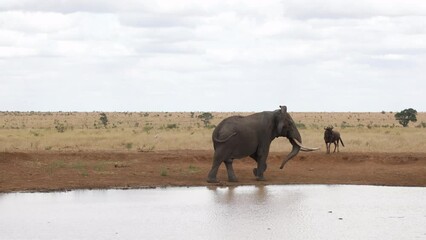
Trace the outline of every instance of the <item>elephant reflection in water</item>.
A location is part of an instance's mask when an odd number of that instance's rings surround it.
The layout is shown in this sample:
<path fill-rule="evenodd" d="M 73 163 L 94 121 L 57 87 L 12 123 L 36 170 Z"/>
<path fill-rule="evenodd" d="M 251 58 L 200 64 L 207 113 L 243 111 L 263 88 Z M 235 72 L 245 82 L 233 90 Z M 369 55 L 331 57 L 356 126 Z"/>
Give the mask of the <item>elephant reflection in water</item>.
<path fill-rule="evenodd" d="M 264 203 L 268 200 L 268 189 L 264 186 L 243 187 L 231 186 L 225 188 L 221 187 L 213 186 L 207 187 L 214 192 L 215 201 L 222 204 L 229 204 L 245 202 L 250 202 L 251 204 Z"/>

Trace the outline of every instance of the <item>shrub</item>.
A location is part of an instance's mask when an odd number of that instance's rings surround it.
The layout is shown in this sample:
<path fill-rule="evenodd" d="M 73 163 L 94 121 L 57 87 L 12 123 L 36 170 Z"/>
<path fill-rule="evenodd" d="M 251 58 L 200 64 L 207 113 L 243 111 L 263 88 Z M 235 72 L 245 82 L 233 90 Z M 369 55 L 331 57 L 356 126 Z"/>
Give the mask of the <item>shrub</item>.
<path fill-rule="evenodd" d="M 426 128 L 426 122 L 424 122 L 423 121 L 418 125 L 415 127 L 419 128 Z"/>
<path fill-rule="evenodd" d="M 166 128 L 169 129 L 174 129 L 178 128 L 178 125 L 176 124 L 167 124 Z"/>
<path fill-rule="evenodd" d="M 163 168 L 162 168 L 160 172 L 160 175 L 163 176 L 168 176 L 168 173 L 167 169 Z"/>
<path fill-rule="evenodd" d="M 61 133 L 65 132 L 65 131 L 67 128 L 64 123 L 62 123 L 58 120 L 54 120 L 55 129 L 59 132 Z"/>
<path fill-rule="evenodd" d="M 188 168 L 189 172 L 192 173 L 196 173 L 200 171 L 200 169 L 198 167 L 191 164 L 190 164 Z"/>
<path fill-rule="evenodd" d="M 344 121 L 342 122 L 340 127 L 343 129 L 350 127 L 354 127 L 354 126 L 349 124 L 348 122 Z"/>
<path fill-rule="evenodd" d="M 108 119 L 106 114 L 104 113 L 100 113 L 100 117 L 99 119 L 101 123 L 106 129 L 106 127 L 108 123 Z"/>
<path fill-rule="evenodd" d="M 152 130 L 154 127 L 150 125 L 147 125 L 143 127 L 143 131 L 147 133 L 149 133 L 151 129 Z"/>
<path fill-rule="evenodd" d="M 133 143 L 129 142 L 127 143 L 125 143 L 125 147 L 129 150 L 133 147 Z"/>

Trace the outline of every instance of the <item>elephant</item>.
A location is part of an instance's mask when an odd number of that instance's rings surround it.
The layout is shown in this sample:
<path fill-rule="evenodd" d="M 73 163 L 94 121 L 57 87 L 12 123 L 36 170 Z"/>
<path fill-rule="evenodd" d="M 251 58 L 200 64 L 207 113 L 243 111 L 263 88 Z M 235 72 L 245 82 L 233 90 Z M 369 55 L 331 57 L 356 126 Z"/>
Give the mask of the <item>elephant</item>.
<path fill-rule="evenodd" d="M 208 174 L 207 182 L 212 183 L 218 183 L 216 176 L 221 163 L 224 162 L 227 170 L 228 177 L 228 181 L 233 182 L 238 181 L 232 166 L 233 160 L 249 156 L 257 162 L 257 168 L 252 169 L 257 181 L 264 181 L 264 173 L 267 167 L 266 161 L 268 156 L 271 142 L 278 137 L 287 137 L 292 145 L 292 150 L 282 161 L 280 168 L 281 170 L 287 162 L 294 157 L 301 151 L 314 151 L 320 148 L 310 148 L 303 146 L 301 136 L 293 120 L 288 112 L 286 106 L 280 106 L 280 110 L 259 112 L 248 116 L 232 116 L 227 118 L 220 122 L 213 132 L 212 137 L 214 152 L 212 167 Z"/>
<path fill-rule="evenodd" d="M 330 147 L 331 143 L 334 143 L 335 149 L 334 147 L 334 152 L 336 152 L 336 148 L 337 148 L 337 152 L 339 152 L 339 140 L 344 148 L 345 146 L 339 133 L 338 131 L 334 131 L 332 126 L 330 126 L 323 129 L 325 130 L 324 134 L 324 140 L 326 144 L 326 151 L 329 155 L 330 151 Z"/>

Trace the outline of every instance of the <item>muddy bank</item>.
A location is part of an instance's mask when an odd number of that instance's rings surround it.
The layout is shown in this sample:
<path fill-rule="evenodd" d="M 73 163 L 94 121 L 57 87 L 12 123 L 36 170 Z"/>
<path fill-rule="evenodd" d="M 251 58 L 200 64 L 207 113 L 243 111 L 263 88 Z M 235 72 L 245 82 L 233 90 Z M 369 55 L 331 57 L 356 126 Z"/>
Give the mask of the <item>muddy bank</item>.
<path fill-rule="evenodd" d="M 126 188 L 138 188 L 168 186 L 210 186 L 205 180 L 211 165 L 213 151 L 184 150 L 179 151 L 139 152 L 135 153 L 117 152 L 16 152 L 0 153 L 0 192 L 29 191 L 46 191 L 80 189 Z M 217 185 L 316 184 L 362 184 L 396 186 L 426 186 L 426 153 L 351 153 L 345 152 L 328 155 L 322 152 L 315 153 L 301 153 L 287 164 L 283 170 L 278 169 L 282 158 L 286 153 L 270 153 L 268 160 L 268 168 L 265 174 L 266 181 L 259 182 L 255 180 L 251 170 L 255 167 L 255 162 L 248 158 L 234 161 L 234 167 L 239 183 L 227 183 L 225 166 L 220 167 L 218 178 L 221 182 Z"/>

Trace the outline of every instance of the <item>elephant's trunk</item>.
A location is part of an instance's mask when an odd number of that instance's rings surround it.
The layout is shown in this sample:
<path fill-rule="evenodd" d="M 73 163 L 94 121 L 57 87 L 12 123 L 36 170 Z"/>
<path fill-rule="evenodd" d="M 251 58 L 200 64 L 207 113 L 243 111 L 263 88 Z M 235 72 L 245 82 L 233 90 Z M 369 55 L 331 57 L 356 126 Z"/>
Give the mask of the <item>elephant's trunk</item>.
<path fill-rule="evenodd" d="M 281 164 L 280 169 L 282 169 L 286 163 L 287 162 L 298 154 L 301 149 L 301 147 L 299 143 L 301 142 L 301 136 L 299 132 L 295 126 L 294 127 L 288 136 L 288 138 L 293 147 L 291 152 L 288 154 L 286 158 L 284 158 Z"/>
<path fill-rule="evenodd" d="M 290 139 L 290 141 L 293 146 L 292 150 L 282 162 L 280 168 L 281 169 L 283 168 L 286 163 L 287 162 L 298 154 L 301 148 L 293 139 Z"/>

